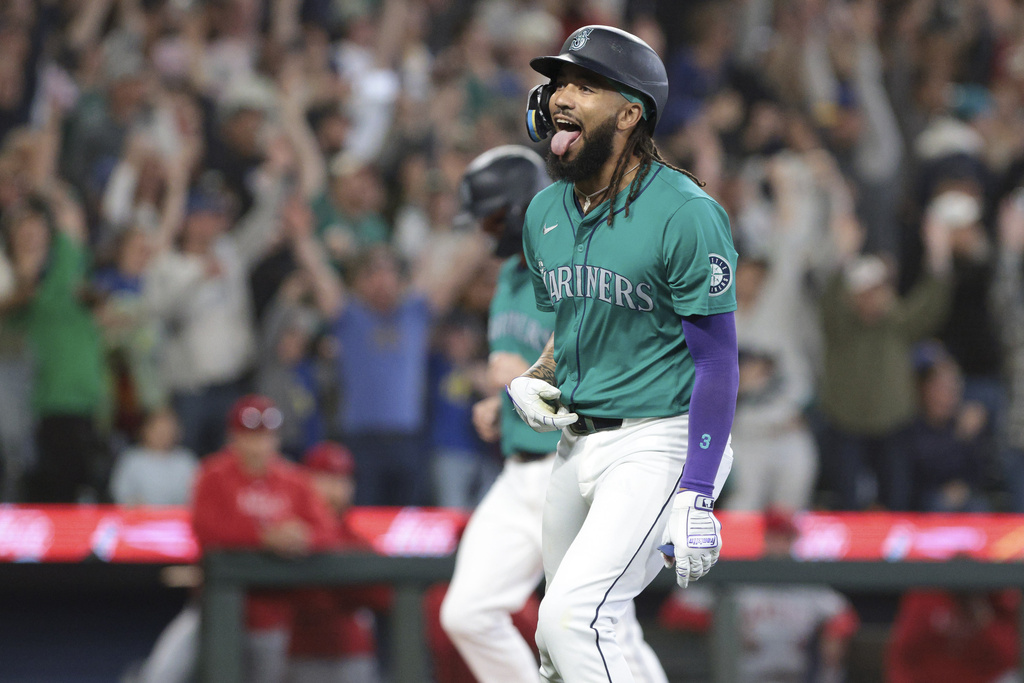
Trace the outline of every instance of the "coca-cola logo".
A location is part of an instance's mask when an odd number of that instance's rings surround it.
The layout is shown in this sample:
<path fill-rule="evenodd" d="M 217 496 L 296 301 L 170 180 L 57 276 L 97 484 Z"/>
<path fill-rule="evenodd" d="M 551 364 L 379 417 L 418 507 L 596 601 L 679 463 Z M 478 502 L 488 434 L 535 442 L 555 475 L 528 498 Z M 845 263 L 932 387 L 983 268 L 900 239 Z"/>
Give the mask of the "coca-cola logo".
<path fill-rule="evenodd" d="M 805 517 L 798 518 L 797 522 L 800 532 L 800 536 L 793 546 L 793 554 L 795 558 L 803 560 L 839 560 L 845 557 L 850 547 L 850 531 L 848 525 L 838 520 L 826 517 Z"/>
<path fill-rule="evenodd" d="M 6 509 L 0 511 L 0 559 L 20 561 L 37 561 L 43 558 L 52 546 L 54 535 L 54 525 L 47 515 L 33 510 L 22 511 Z"/>
<path fill-rule="evenodd" d="M 457 526 L 455 520 L 448 514 L 406 508 L 397 514 L 386 532 L 375 540 L 375 548 L 383 554 L 397 556 L 443 556 L 453 552 L 457 543 Z"/>

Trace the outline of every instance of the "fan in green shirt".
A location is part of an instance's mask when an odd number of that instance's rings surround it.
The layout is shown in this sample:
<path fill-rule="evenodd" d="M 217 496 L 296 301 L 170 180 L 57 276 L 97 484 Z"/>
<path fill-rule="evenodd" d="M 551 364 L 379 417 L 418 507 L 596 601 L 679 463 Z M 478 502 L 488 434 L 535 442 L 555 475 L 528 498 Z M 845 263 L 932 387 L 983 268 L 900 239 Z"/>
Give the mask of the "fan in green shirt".
<path fill-rule="evenodd" d="M 35 385 L 32 402 L 38 416 L 54 414 L 95 415 L 104 395 L 104 364 L 100 331 L 91 311 L 81 299 L 89 261 L 88 253 L 82 245 L 61 231 L 51 232 L 43 215 L 27 212 L 10 222 L 13 257 L 19 276 L 20 294 L 25 299 L 8 314 L 10 323 L 23 329 L 31 346 L 36 366 Z"/>
<path fill-rule="evenodd" d="M 83 487 L 99 488 L 103 483 L 95 481 L 97 460 L 105 450 L 96 431 L 96 420 L 104 411 L 106 392 L 106 372 L 100 331 L 92 312 L 82 299 L 89 256 L 83 245 L 84 226 L 58 211 L 57 231 L 51 227 L 48 212 L 43 206 L 29 205 L 6 212 L 4 228 L 17 281 L 15 292 L 0 305 L 0 311 L 5 311 L 5 322 L 23 330 L 26 335 L 35 366 L 32 406 L 37 418 L 37 445 L 39 458 L 32 497 L 40 501 L 73 502 L 79 499 Z"/>

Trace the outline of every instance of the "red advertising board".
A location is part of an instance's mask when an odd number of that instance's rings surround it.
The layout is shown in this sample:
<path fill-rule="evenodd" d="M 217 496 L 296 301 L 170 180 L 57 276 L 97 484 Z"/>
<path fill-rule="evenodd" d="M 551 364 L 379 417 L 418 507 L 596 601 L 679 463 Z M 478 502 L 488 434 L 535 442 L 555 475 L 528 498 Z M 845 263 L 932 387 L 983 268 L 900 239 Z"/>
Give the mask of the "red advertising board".
<path fill-rule="evenodd" d="M 1024 515 L 996 514 L 912 514 L 872 512 L 868 513 L 806 513 L 795 517 L 799 533 L 793 551 L 795 559 L 811 561 L 904 561 L 946 560 L 956 557 L 968 557 L 979 560 L 1000 562 L 1024 560 Z M 722 512 L 721 516 L 724 537 L 722 559 L 757 559 L 763 554 L 763 524 L 760 514 Z"/>
<path fill-rule="evenodd" d="M 76 562 L 92 558 L 108 561 L 127 562 L 191 562 L 198 557 L 198 547 L 192 535 L 188 508 L 124 508 L 112 506 L 25 506 L 0 505 L 0 562 Z"/>
<path fill-rule="evenodd" d="M 147 562 L 164 563 L 195 562 L 200 553 L 191 531 L 188 509 L 172 507 L 62 506 L 1 505 L 0 510 L 0 562 L 77 562 L 92 558 L 112 562 Z M 875 560 L 944 560 L 960 556 L 995 562 L 1024 561 L 1024 515 L 986 514 L 806 513 L 795 518 L 800 534 L 793 548 L 796 559 L 811 561 Z M 396 556 L 443 556 L 453 552 L 466 520 L 465 512 L 432 508 L 359 508 L 352 511 L 351 526 L 381 554 Z M 764 551 L 763 522 L 760 514 L 720 512 L 724 536 L 722 559 L 758 559 Z"/>
<path fill-rule="evenodd" d="M 192 562 L 199 560 L 199 548 L 192 534 L 189 509 L 181 507 L 58 506 L 34 506 L 0 505 L 0 562 L 76 562 L 91 559 L 113 562 L 142 562 L 165 563 Z M 360 508 L 352 511 L 351 526 L 380 553 L 397 556 L 441 556 L 453 553 L 467 518 L 465 513 L 456 510 L 417 508 Z"/>

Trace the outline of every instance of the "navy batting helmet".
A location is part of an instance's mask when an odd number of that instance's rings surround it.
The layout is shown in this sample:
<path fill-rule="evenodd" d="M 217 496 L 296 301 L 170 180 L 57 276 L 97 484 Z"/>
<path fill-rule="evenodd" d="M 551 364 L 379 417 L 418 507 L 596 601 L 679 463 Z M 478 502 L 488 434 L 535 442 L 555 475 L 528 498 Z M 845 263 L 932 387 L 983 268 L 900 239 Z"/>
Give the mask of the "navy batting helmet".
<path fill-rule="evenodd" d="M 609 26 L 591 25 L 578 29 L 566 39 L 558 55 L 533 58 L 530 63 L 531 68 L 553 80 L 565 64 L 573 64 L 604 77 L 627 90 L 635 91 L 644 100 L 645 114 L 650 131 L 653 132 L 666 105 L 668 94 L 668 78 L 664 64 L 656 52 L 641 39 L 623 30 Z M 530 92 L 527 115 L 527 130 L 535 142 L 542 140 L 553 130 L 548 103 L 553 90 L 550 83 L 535 88 Z"/>
<path fill-rule="evenodd" d="M 526 209 L 534 196 L 550 183 L 541 157 L 527 147 L 516 145 L 504 145 L 492 149 L 480 155 L 469 164 L 463 176 L 459 189 L 461 208 L 460 218 L 464 220 L 480 220 L 505 208 L 504 227 L 495 251 L 496 256 L 507 257 L 519 252 L 522 247 L 522 232 Z"/>

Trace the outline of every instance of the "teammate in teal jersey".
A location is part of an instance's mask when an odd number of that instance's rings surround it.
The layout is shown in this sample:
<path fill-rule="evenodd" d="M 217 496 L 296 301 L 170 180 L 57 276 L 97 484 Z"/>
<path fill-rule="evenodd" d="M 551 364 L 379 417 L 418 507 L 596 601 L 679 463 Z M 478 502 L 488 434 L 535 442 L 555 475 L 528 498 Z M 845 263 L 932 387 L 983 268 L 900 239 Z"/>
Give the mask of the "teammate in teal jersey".
<path fill-rule="evenodd" d="M 496 238 L 496 255 L 507 259 L 502 266 L 491 306 L 489 324 L 490 357 L 488 370 L 496 395 L 478 403 L 473 414 L 479 432 L 488 440 L 500 439 L 506 462 L 502 472 L 472 516 L 459 546 L 455 572 L 442 606 L 441 619 L 444 628 L 480 683 L 537 683 L 539 676 L 533 653 L 513 625 L 510 616 L 522 608 L 543 577 L 541 520 L 558 434 L 535 432 L 520 420 L 500 389 L 529 368 L 530 360 L 542 352 L 554 326 L 554 313 L 537 310 L 531 274 L 522 255 L 522 228 L 526 207 L 537 191 L 548 184 L 542 159 L 526 147 L 509 145 L 492 149 L 469 164 L 460 187 L 464 211 Z M 668 683 L 657 657 L 644 640 L 631 602 L 615 628 L 633 679 L 647 683 Z"/>
<path fill-rule="evenodd" d="M 622 683 L 633 681 L 613 624 L 665 563 L 674 567 L 681 587 L 703 576 L 719 558 L 721 528 L 712 508 L 732 465 L 730 435 L 738 384 L 733 271 L 736 259 L 727 215 L 690 173 L 664 163 L 651 138 L 668 96 L 666 68 L 650 46 L 629 33 L 606 26 L 587 26 L 570 35 L 557 56 L 534 58 L 531 67 L 552 80 L 530 93 L 527 127 L 535 141 L 552 135 L 546 167 L 557 182 L 538 194 L 528 209 L 524 229 L 524 254 L 533 279 L 538 308 L 556 313 L 555 332 L 535 366 L 510 383 L 507 391 L 519 415 L 537 431 L 562 430 L 543 512 L 543 564 L 547 582 L 536 633 L 545 680 Z"/>

